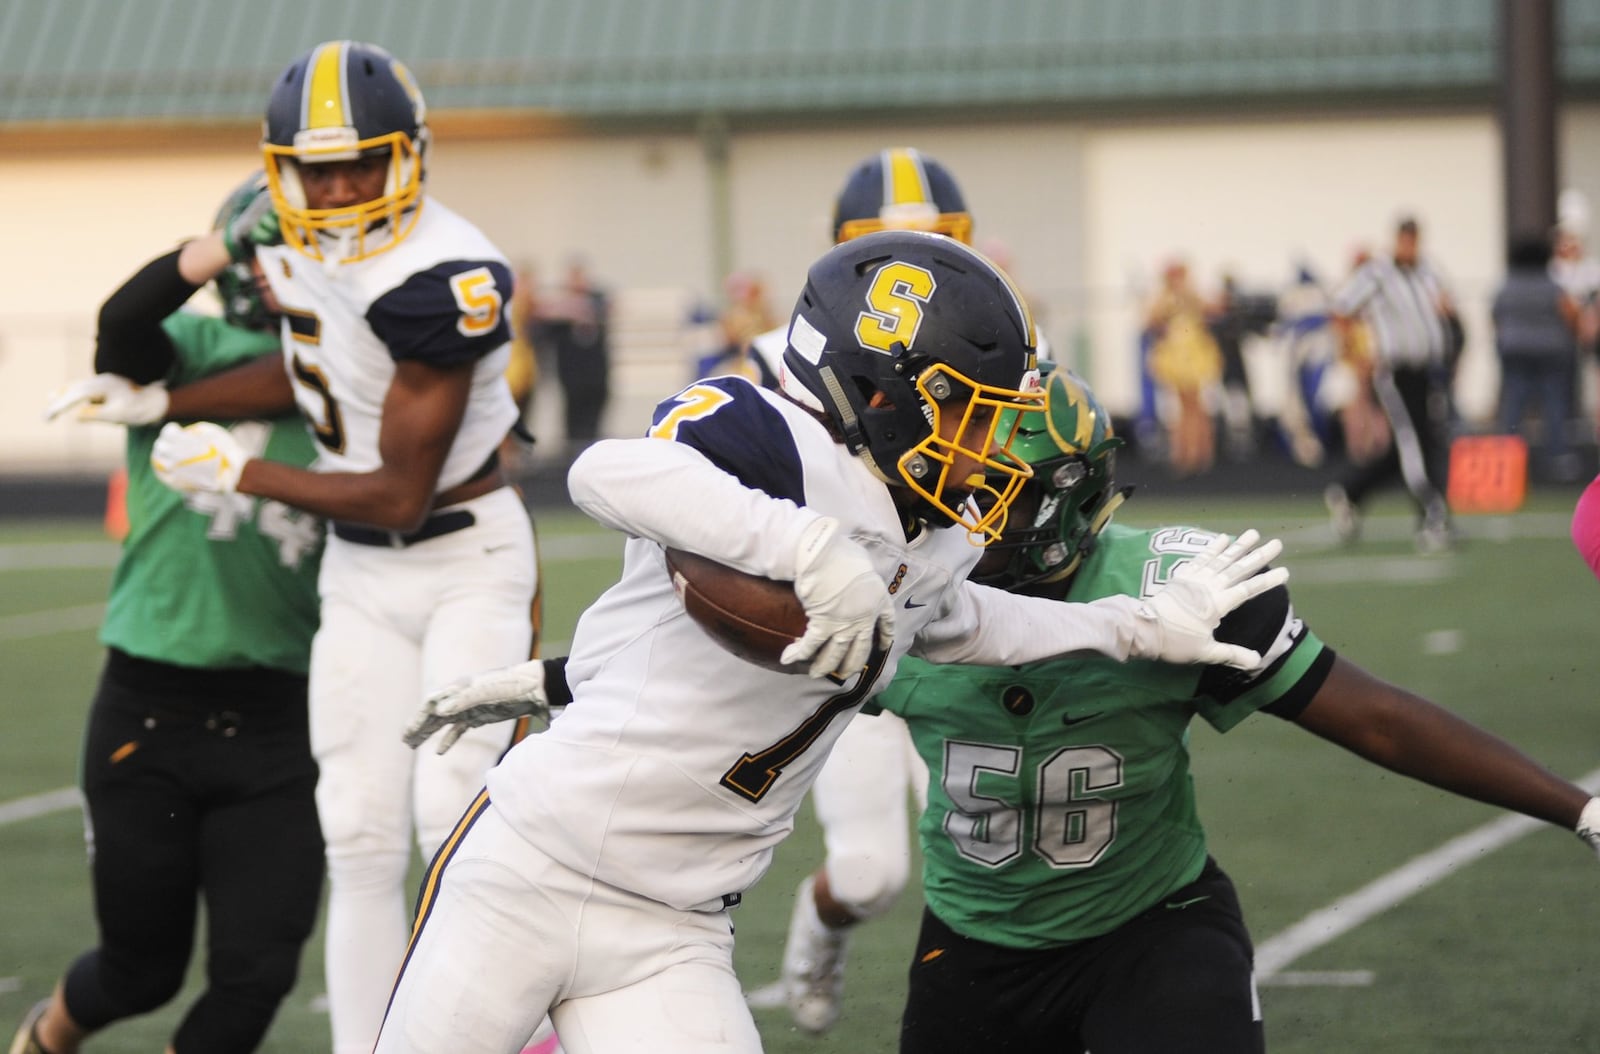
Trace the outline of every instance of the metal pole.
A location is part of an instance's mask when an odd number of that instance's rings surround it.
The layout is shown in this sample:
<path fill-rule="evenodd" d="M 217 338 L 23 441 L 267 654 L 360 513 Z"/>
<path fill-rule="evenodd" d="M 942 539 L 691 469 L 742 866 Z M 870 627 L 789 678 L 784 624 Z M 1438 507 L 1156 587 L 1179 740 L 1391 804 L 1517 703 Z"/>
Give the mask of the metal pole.
<path fill-rule="evenodd" d="M 721 114 L 707 114 L 700 121 L 700 137 L 707 168 L 711 274 L 708 289 L 712 298 L 719 303 L 724 280 L 732 268 L 732 229 L 731 178 L 729 168 L 729 127 Z"/>
<path fill-rule="evenodd" d="M 1528 236 L 1547 236 L 1556 220 L 1558 95 L 1556 68 L 1556 0 L 1499 0 L 1500 121 L 1502 136 L 1507 244 Z"/>

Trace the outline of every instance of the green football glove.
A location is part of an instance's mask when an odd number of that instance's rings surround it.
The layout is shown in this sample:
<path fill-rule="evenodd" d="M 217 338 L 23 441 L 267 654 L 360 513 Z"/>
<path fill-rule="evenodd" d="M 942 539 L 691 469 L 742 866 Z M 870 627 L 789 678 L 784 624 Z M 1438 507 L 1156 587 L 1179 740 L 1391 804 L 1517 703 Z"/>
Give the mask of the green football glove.
<path fill-rule="evenodd" d="M 223 228 L 223 241 L 231 260 L 236 263 L 245 261 L 254 256 L 257 247 L 281 244 L 283 240 L 280 223 L 269 191 L 264 185 L 243 209 Z"/>

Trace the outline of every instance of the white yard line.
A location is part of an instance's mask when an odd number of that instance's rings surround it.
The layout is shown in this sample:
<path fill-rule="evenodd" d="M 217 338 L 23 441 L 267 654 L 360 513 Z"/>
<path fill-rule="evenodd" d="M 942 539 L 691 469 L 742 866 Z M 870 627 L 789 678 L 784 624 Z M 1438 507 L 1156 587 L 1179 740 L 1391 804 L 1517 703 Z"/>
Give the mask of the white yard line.
<path fill-rule="evenodd" d="M 107 605 L 103 603 L 52 609 L 0 617 L 0 642 L 20 640 L 66 632 L 72 632 L 97 629 L 103 620 Z"/>
<path fill-rule="evenodd" d="M 109 541 L 75 543 L 25 543 L 0 545 L 0 571 L 104 568 L 113 567 L 120 551 L 120 545 Z"/>
<path fill-rule="evenodd" d="M 1541 826 L 1541 822 L 1516 813 L 1498 818 L 1417 857 L 1359 889 L 1318 910 L 1257 945 L 1255 959 L 1256 976 L 1265 984 L 1299 958 L 1354 930 L 1365 922 L 1442 880 L 1457 868 L 1503 847 Z M 1576 782 L 1592 792 L 1600 788 L 1600 770 L 1593 771 Z"/>
<path fill-rule="evenodd" d="M 109 540 L 77 543 L 21 543 L 0 545 L 0 571 L 105 568 L 113 567 L 120 554 L 120 545 Z M 541 558 L 552 561 L 563 561 L 598 558 L 620 554 L 623 540 L 619 535 L 607 533 L 564 534 L 540 538 Z"/>
<path fill-rule="evenodd" d="M 44 793 L 0 803 L 0 825 L 5 825 L 38 817 L 80 806 L 81 795 L 76 787 L 66 787 Z"/>

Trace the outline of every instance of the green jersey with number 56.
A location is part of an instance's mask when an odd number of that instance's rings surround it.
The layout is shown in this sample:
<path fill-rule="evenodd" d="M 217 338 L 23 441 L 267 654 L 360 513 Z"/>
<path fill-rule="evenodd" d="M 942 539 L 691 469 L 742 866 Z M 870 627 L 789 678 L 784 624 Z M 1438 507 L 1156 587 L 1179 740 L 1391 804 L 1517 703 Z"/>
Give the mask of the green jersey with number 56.
<path fill-rule="evenodd" d="M 150 467 L 150 452 L 161 426 L 128 427 L 126 445 L 128 534 L 115 575 L 100 641 L 138 658 L 197 668 L 266 667 L 298 673 L 307 672 L 311 638 L 318 624 L 317 581 L 324 531 L 320 518 L 276 502 L 236 493 L 182 495 L 159 482 Z M 278 332 L 246 330 L 214 317 L 180 310 L 162 321 L 177 356 L 166 380 L 173 387 L 269 354 L 281 355 Z M 292 411 L 287 417 L 233 422 L 229 430 L 250 455 L 308 467 L 317 453 L 301 417 Z"/>
<path fill-rule="evenodd" d="M 920 822 L 926 902 L 939 919 L 966 936 L 1007 947 L 1039 949 L 1108 933 L 1197 877 L 1208 855 L 1189 770 L 1188 724 L 1197 713 L 1222 732 L 1261 708 L 1290 719 L 1299 713 L 1326 675 L 1333 654 L 1294 617 L 1286 589 L 1280 587 L 1246 603 L 1224 620 L 1217 637 L 1262 651 L 1268 659 L 1259 672 L 1075 656 L 1016 667 L 935 665 L 907 658 L 891 685 L 867 706 L 902 715 L 930 772 L 928 806 Z M 1068 600 L 1085 602 L 1117 594 L 1148 595 L 1214 535 L 1184 526 L 1148 530 L 1110 524 L 1074 576 Z"/>

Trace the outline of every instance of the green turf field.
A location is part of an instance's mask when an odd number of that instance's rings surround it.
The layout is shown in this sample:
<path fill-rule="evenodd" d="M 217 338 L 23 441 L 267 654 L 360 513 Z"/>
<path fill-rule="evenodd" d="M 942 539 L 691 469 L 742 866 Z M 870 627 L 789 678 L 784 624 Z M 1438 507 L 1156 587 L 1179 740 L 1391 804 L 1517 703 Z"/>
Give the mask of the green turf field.
<path fill-rule="evenodd" d="M 1237 881 L 1262 961 L 1276 975 L 1261 988 L 1270 1048 L 1276 1052 L 1600 1052 L 1599 860 L 1571 835 L 1542 827 L 1529 832 L 1491 828 L 1476 843 L 1451 843 L 1500 819 L 1499 813 L 1379 771 L 1272 717 L 1255 717 L 1224 738 L 1198 724 L 1193 733 L 1196 779 L 1215 854 Z M 1325 640 L 1354 660 L 1485 725 L 1569 778 L 1600 771 L 1600 709 L 1591 686 L 1600 667 L 1600 588 L 1573 551 L 1565 530 L 1576 490 L 1538 492 L 1517 516 L 1463 519 L 1468 542 L 1455 555 L 1414 556 L 1402 503 L 1380 504 L 1358 549 L 1334 549 L 1317 499 L 1196 498 L 1180 504 L 1140 495 L 1118 517 L 1128 523 L 1184 522 L 1231 530 L 1253 525 L 1285 539 L 1296 609 Z M 0 669 L 4 670 L 0 775 L 0 1038 L 93 935 L 78 812 L 49 795 L 74 783 L 78 735 L 101 658 L 94 633 L 115 552 L 91 524 L 0 523 Z M 844 1016 L 835 1032 L 819 1040 L 795 1033 L 781 1010 L 756 1013 L 769 1052 L 894 1050 L 905 963 L 920 906 L 912 888 L 889 918 L 861 930 L 853 955 Z M 579 610 L 614 575 L 620 542 L 566 511 L 539 517 L 545 554 L 547 641 L 563 649 Z M 807 811 L 767 877 L 737 909 L 738 969 L 750 989 L 774 978 L 795 883 L 817 861 L 819 838 Z M 280 1054 L 327 1050 L 319 939 L 308 947 L 301 980 L 263 1049 Z M 88 1049 L 109 1054 L 160 1050 L 177 1015 L 170 1008 L 97 1037 Z M 1322 909 L 1332 926 L 1296 925 Z"/>

